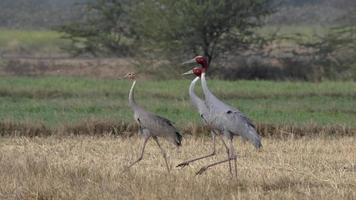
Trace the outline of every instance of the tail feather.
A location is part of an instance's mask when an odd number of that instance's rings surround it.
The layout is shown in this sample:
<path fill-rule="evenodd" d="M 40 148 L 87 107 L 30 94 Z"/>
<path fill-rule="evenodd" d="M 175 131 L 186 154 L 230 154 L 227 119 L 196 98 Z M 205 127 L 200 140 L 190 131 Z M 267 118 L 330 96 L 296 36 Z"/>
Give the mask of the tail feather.
<path fill-rule="evenodd" d="M 179 132 L 176 132 L 176 142 L 177 146 L 181 146 L 182 136 Z"/>
<path fill-rule="evenodd" d="M 246 135 L 246 138 L 254 145 L 256 149 L 258 149 L 262 147 L 261 138 L 257 133 L 257 132 L 254 128 L 250 127 L 250 130 L 247 132 L 250 133 Z"/>
<path fill-rule="evenodd" d="M 260 137 L 259 138 L 255 140 L 254 145 L 256 149 L 258 149 L 262 148 L 262 145 Z"/>

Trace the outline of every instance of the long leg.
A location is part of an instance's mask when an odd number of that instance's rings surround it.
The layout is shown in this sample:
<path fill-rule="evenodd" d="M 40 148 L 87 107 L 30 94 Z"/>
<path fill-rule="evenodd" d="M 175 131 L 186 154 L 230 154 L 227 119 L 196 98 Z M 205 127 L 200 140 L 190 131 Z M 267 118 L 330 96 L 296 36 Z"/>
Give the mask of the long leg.
<path fill-rule="evenodd" d="M 157 137 L 153 137 L 153 138 L 160 149 L 163 156 L 165 160 L 166 166 L 169 173 L 170 171 L 170 170 L 167 159 L 166 153 L 162 147 L 161 146 L 159 142 Z"/>
<path fill-rule="evenodd" d="M 229 153 L 230 151 L 228 158 L 225 160 L 224 160 L 210 164 L 201 168 L 196 174 L 197 175 L 199 175 L 206 171 L 207 169 L 212 167 L 226 162 L 230 162 L 231 160 L 235 160 L 235 170 L 237 175 L 237 168 L 236 157 L 234 152 L 233 141 L 233 137 L 232 135 L 228 133 L 229 134 L 225 134 L 230 140 L 230 146 Z"/>
<path fill-rule="evenodd" d="M 141 153 L 138 159 L 129 165 L 127 168 L 128 169 L 143 159 L 143 155 L 144 153 L 145 147 L 149 138 L 150 138 L 150 136 L 146 136 L 144 139 L 144 141 Z"/>
<path fill-rule="evenodd" d="M 229 148 L 225 142 L 222 135 L 221 134 L 220 138 L 226 150 L 227 156 L 227 158 L 230 158 L 230 152 Z M 232 172 L 231 160 L 229 159 L 228 163 L 229 161 L 229 171 L 231 175 L 233 175 Z"/>
<path fill-rule="evenodd" d="M 233 136 L 231 136 L 230 141 L 230 159 L 231 157 L 234 161 L 235 175 L 236 179 L 237 177 L 237 158 L 233 144 Z"/>
<path fill-rule="evenodd" d="M 196 158 L 186 161 L 183 162 L 177 165 L 176 167 L 182 167 L 182 168 L 188 165 L 193 162 L 213 156 L 216 154 L 216 147 L 215 134 L 212 130 L 211 132 L 213 144 L 213 148 L 212 153 L 211 153 L 207 155 Z"/>
<path fill-rule="evenodd" d="M 196 171 L 196 175 L 200 175 L 204 172 L 209 168 L 223 163 L 228 162 L 234 158 L 228 158 L 228 159 L 213 163 L 203 167 L 197 172 Z"/>

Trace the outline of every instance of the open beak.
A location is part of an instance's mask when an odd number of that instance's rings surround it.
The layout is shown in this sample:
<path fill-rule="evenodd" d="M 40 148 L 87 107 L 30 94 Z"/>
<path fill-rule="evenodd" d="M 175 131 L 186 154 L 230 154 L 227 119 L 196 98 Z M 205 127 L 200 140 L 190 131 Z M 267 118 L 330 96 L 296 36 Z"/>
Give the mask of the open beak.
<path fill-rule="evenodd" d="M 183 62 L 182 65 L 183 65 L 194 64 L 192 63 L 196 64 L 196 61 L 193 57 L 193 59 Z"/>
<path fill-rule="evenodd" d="M 193 74 L 193 70 L 190 70 L 186 72 L 181 75 L 188 75 Z"/>

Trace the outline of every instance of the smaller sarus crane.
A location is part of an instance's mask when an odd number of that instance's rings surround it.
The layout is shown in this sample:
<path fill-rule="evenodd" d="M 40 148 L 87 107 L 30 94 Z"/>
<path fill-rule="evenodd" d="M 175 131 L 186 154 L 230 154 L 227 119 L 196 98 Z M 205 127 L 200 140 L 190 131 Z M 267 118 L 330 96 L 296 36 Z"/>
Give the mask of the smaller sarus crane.
<path fill-rule="evenodd" d="M 133 73 L 129 73 L 124 77 L 133 81 L 129 94 L 129 104 L 132 109 L 134 113 L 134 118 L 139 127 L 139 134 L 143 136 L 144 141 L 141 153 L 138 159 L 131 163 L 127 168 L 131 167 L 137 163 L 142 160 L 146 144 L 151 137 L 156 143 L 160 149 L 165 161 L 166 166 L 169 173 L 170 170 L 167 159 L 166 153 L 158 141 L 158 137 L 164 138 L 171 142 L 178 147 L 181 145 L 182 135 L 178 131 L 173 125 L 171 121 L 163 117 L 154 114 L 150 112 L 146 111 L 135 102 L 134 95 L 134 90 L 136 82 L 136 75 Z"/>

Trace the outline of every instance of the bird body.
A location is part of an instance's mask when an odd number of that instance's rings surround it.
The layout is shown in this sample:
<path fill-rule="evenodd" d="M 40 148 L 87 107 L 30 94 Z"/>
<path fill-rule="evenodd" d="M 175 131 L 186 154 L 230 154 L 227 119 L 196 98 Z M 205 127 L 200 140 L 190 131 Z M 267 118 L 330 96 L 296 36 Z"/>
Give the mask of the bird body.
<path fill-rule="evenodd" d="M 209 111 L 208 118 L 210 119 L 210 123 L 217 129 L 223 132 L 225 136 L 229 137 L 229 138 L 235 135 L 238 135 L 245 139 L 249 141 L 257 148 L 262 147 L 260 136 L 256 133 L 255 127 L 250 119 L 237 109 L 224 103 L 212 94 L 208 88 L 205 76 L 205 72 L 202 72 L 201 82 L 205 99 L 206 106 L 207 106 Z"/>
<path fill-rule="evenodd" d="M 182 137 L 171 121 L 163 117 L 154 114 L 145 110 L 135 102 L 134 97 L 134 88 L 136 83 L 136 79 L 132 85 L 129 95 L 129 104 L 131 107 L 134 113 L 134 118 L 140 128 L 139 131 L 143 134 L 148 134 L 151 136 L 162 137 L 174 143 L 175 145 L 180 146 Z"/>
<path fill-rule="evenodd" d="M 184 64 L 196 63 L 201 65 L 201 67 L 195 67 L 190 71 L 183 74 L 189 74 L 194 73 L 197 77 L 191 84 L 189 92 L 192 102 L 198 109 L 205 121 L 213 131 L 225 135 L 225 137 L 229 139 L 230 143 L 230 147 L 227 147 L 225 143 L 224 144 L 228 150 L 228 159 L 210 164 L 201 168 L 196 174 L 201 174 L 209 168 L 229 161 L 230 172 L 231 174 L 231 165 L 230 161 L 234 159 L 235 173 L 237 177 L 237 165 L 236 161 L 237 157 L 235 153 L 233 141 L 233 136 L 240 136 L 253 144 L 257 149 L 262 147 L 261 140 L 251 120 L 248 118 L 241 112 L 237 109 L 224 103 L 211 93 L 207 85 L 205 75 L 209 65 L 206 58 L 202 56 L 198 56 L 193 59 L 183 63 Z M 198 100 L 191 91 L 199 77 L 201 77 L 201 83 L 205 99 L 204 104 L 200 102 L 204 100 Z M 181 163 L 177 166 L 184 166 L 193 161 L 213 155 L 213 154 Z M 200 107 L 200 105 L 205 105 Z"/>
<path fill-rule="evenodd" d="M 162 153 L 165 160 L 166 165 L 168 172 L 170 169 L 167 160 L 166 154 L 164 150 L 159 143 L 158 137 L 166 138 L 165 139 L 173 143 L 174 145 L 179 146 L 181 145 L 182 135 L 178 131 L 173 125 L 171 121 L 163 117 L 159 116 L 147 111 L 137 104 L 134 98 L 134 89 L 136 84 L 135 75 L 131 73 L 125 76 L 134 81 L 130 89 L 129 96 L 129 104 L 132 109 L 134 113 L 134 118 L 139 126 L 139 132 L 144 138 L 144 142 L 141 153 L 138 159 L 128 166 L 128 168 L 132 167 L 135 164 L 142 160 L 146 144 L 149 138 L 153 138 L 160 149 Z"/>
<path fill-rule="evenodd" d="M 167 119 L 149 112 L 143 111 L 139 112 L 136 112 L 134 116 L 140 127 L 140 131 L 143 132 L 147 132 L 152 136 L 161 137 L 166 139 L 174 144 L 174 145 L 179 146 L 181 145 L 181 141 L 182 137 L 180 133 L 178 131 L 173 125 L 171 121 Z"/>
<path fill-rule="evenodd" d="M 200 75 L 197 75 L 197 76 L 191 83 L 189 87 L 189 94 L 191 102 L 196 109 L 197 109 L 204 124 L 208 126 L 211 130 L 212 141 L 213 145 L 212 147 L 212 151 L 210 154 L 196 158 L 185 161 L 177 165 L 177 167 L 184 167 L 188 165 L 193 162 L 213 156 L 214 156 L 216 151 L 215 138 L 216 135 L 221 135 L 219 130 L 215 129 L 212 125 L 211 123 L 211 119 L 209 117 L 209 109 L 206 104 L 204 100 L 200 99 L 195 93 L 194 90 L 196 83 L 196 82 L 200 80 Z M 200 68 L 195 68 L 191 71 L 186 73 L 186 74 L 195 73 L 199 74 L 200 72 Z M 224 140 L 221 138 L 224 145 L 227 151 L 227 154 L 229 154 L 229 149 Z M 229 161 L 230 173 L 231 171 L 231 164 Z M 196 70 L 196 72 L 193 71 Z"/>

